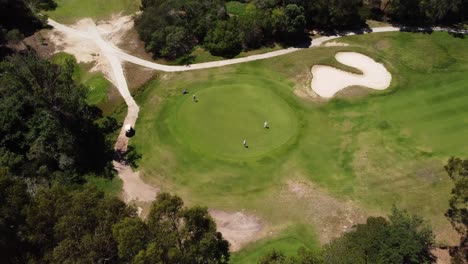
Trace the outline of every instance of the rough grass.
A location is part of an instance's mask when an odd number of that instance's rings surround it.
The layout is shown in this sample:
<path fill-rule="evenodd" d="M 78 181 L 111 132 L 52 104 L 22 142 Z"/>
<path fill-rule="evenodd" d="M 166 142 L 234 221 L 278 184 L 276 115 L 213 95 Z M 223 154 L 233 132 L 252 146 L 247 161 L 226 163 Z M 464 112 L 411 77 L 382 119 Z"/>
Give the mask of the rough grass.
<path fill-rule="evenodd" d="M 72 23 L 83 18 L 90 18 L 100 20 L 108 19 L 113 14 L 121 13 L 125 15 L 134 13 L 139 10 L 140 0 L 55 0 L 58 6 L 56 10 L 47 13 L 51 18 L 62 23 Z"/>
<path fill-rule="evenodd" d="M 228 13 L 233 15 L 240 16 L 244 16 L 246 11 L 247 3 L 243 3 L 238 1 L 228 1 L 230 2 L 226 2 L 226 8 Z"/>
<path fill-rule="evenodd" d="M 119 197 L 120 194 L 122 189 L 123 184 L 121 180 L 116 176 L 112 179 L 108 179 L 100 177 L 90 177 L 86 178 L 87 184 L 94 186 L 99 190 L 103 192 L 107 195 L 115 197 Z"/>
<path fill-rule="evenodd" d="M 267 243 L 292 252 L 300 245 L 288 247 L 294 239 L 312 247 L 316 245 L 317 237 L 305 208 L 282 203 L 280 194 L 286 181 L 297 174 L 337 197 L 351 200 L 369 212 L 388 213 L 393 205 L 420 214 L 430 221 L 440 241 L 452 242 L 450 225 L 444 216 L 452 184 L 442 168 L 449 156 L 462 156 L 468 154 L 468 147 L 465 143 L 468 132 L 468 92 L 466 88 L 468 67 L 467 39 L 454 38 L 444 33 L 423 34 L 403 33 L 384 33 L 342 38 L 339 42 L 348 42 L 353 46 L 310 49 L 271 59 L 226 67 L 192 72 L 165 74 L 149 83 L 137 98 L 141 108 L 140 117 L 136 125 L 137 135 L 130 141 L 143 156 L 139 166 L 145 180 L 182 196 L 188 204 L 202 204 L 215 209 L 242 210 L 254 213 L 276 230 L 289 230 L 305 224 L 311 227 L 299 232 L 290 232 L 289 239 L 281 240 L 279 234 L 269 242 L 261 241 L 236 254 L 233 258 L 239 263 L 251 263 L 259 256 L 255 250 L 248 250 Z M 299 119 L 297 136 L 280 149 L 249 160 L 235 160 L 197 154 L 185 141 L 174 133 L 167 124 L 177 113 L 178 105 L 183 98 L 180 94 L 181 89 L 204 89 L 225 85 L 243 86 L 251 85 L 270 90 L 282 98 L 295 112 Z M 335 99 L 327 102 L 298 98 L 293 90 L 310 86 L 310 67 L 315 64 L 326 64 L 344 69 L 348 68 L 337 64 L 333 55 L 339 51 L 357 51 L 368 55 L 385 64 L 394 77 L 391 87 L 385 91 L 369 91 L 365 97 Z M 225 111 L 236 111 L 234 106 Z"/>
<path fill-rule="evenodd" d="M 263 239 L 254 244 L 247 247 L 239 253 L 232 256 L 230 263 L 234 264 L 249 263 L 257 263 L 260 258 L 273 250 L 279 250 L 291 256 L 295 256 L 298 249 L 302 247 L 312 250 L 317 250 L 320 246 L 314 237 L 309 237 L 306 235 L 311 233 L 310 227 L 303 225 L 297 225 L 287 229 L 278 234 L 275 234 L 272 239 Z"/>

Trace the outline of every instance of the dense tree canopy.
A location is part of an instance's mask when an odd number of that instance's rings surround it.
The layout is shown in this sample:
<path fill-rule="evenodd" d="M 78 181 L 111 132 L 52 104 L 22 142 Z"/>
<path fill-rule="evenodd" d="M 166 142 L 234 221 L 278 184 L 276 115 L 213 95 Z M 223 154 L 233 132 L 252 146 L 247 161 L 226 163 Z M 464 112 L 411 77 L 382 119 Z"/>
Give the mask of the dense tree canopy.
<path fill-rule="evenodd" d="M 320 29 L 328 31 L 346 29 L 360 29 L 365 27 L 365 18 L 379 19 L 385 16 L 392 18 L 392 22 L 407 24 L 455 23 L 468 19 L 468 0 L 391 0 L 387 1 L 375 0 L 370 1 L 354 0 L 246 0 L 242 1 L 246 6 L 242 14 L 227 14 L 225 0 L 196 1 L 192 0 L 142 0 L 142 8 L 143 12 L 136 21 L 138 31 L 148 50 L 153 52 L 155 56 L 171 59 L 189 54 L 195 45 L 202 45 L 214 55 L 228 57 L 232 57 L 238 54 L 242 49 L 247 50 L 271 45 L 275 43 L 290 45 L 301 44 L 308 36 L 308 31 L 315 29 Z M 361 15 L 367 12 L 374 15 Z"/>
<path fill-rule="evenodd" d="M 221 233 L 217 232 L 215 223 L 209 215 L 206 208 L 199 207 L 189 208 L 184 207 L 182 200 L 178 197 L 166 193 L 158 194 L 157 202 L 153 203 L 151 210 L 147 218 L 147 224 L 137 220 L 132 220 L 128 219 L 114 227 L 114 232 L 120 245 L 128 245 L 119 248 L 119 255 L 136 263 L 166 263 L 195 264 L 228 263 L 229 259 L 229 245 L 227 241 L 223 239 Z M 135 238 L 130 237 L 130 233 L 137 234 Z M 132 239 L 136 239 L 136 243 L 133 243 Z"/>
<path fill-rule="evenodd" d="M 27 178 L 38 178 L 52 180 L 79 181 L 82 175 L 92 173 L 99 175 L 110 175 L 113 152 L 111 145 L 105 140 L 104 129 L 98 126 L 96 121 L 102 116 L 99 110 L 86 104 L 87 88 L 72 81 L 73 68 L 71 65 L 59 66 L 39 58 L 31 53 L 26 55 L 14 55 L 0 62 L 0 124 L 0 166 L 6 167 L 12 174 Z"/>
<path fill-rule="evenodd" d="M 172 59 L 188 53 L 197 43 L 201 43 L 209 30 L 215 26 L 218 20 L 226 19 L 227 15 L 224 4 L 222 0 L 208 0 L 204 1 L 192 0 L 148 0 L 142 2 L 143 13 L 136 19 L 136 27 L 142 39 L 146 44 L 146 48 L 157 56 L 165 57 Z"/>
<path fill-rule="evenodd" d="M 0 179 L 0 254 L 3 263 L 159 263 L 167 264 L 178 263 L 227 263 L 229 259 L 228 244 L 216 230 L 216 225 L 207 212 L 206 208 L 195 207 L 189 208 L 184 207 L 181 199 L 164 193 L 160 194 L 152 207 L 146 222 L 136 215 L 134 208 L 129 207 L 117 198 L 109 197 L 92 187 L 55 185 L 49 189 L 41 189 L 34 196 L 26 191 L 26 185 L 19 179 L 1 173 Z"/>
<path fill-rule="evenodd" d="M 204 40 L 204 47 L 214 55 L 219 56 L 233 57 L 238 54 L 242 49 L 242 45 L 238 20 L 234 18 L 224 21 L 221 20 L 217 22 L 213 30 L 210 30 Z"/>
<path fill-rule="evenodd" d="M 445 167 L 445 169 L 454 183 L 454 187 L 452 190 L 452 196 L 449 202 L 449 208 L 446 215 L 454 228 L 460 235 L 460 245 L 451 249 L 454 263 L 463 263 L 468 257 L 468 159 L 463 160 L 459 158 L 453 157 L 449 159 L 448 163 Z"/>
<path fill-rule="evenodd" d="M 43 21 L 37 14 L 43 10 L 50 10 L 55 9 L 56 3 L 52 0 L 0 0 L 0 45 L 4 44 L 7 40 L 6 36 L 8 31 L 16 30 L 23 35 L 29 35 L 31 34 L 44 25 Z"/>
<path fill-rule="evenodd" d="M 468 12 L 468 1 L 464 0 L 390 0 L 388 8 L 388 14 L 393 18 L 395 22 L 411 24 L 421 24 L 446 23 L 460 22 L 468 18 L 467 10 Z"/>
<path fill-rule="evenodd" d="M 324 254 L 325 263 L 415 263 L 430 263 L 435 259 L 430 251 L 433 247 L 434 241 L 434 237 L 431 230 L 420 217 L 410 215 L 405 211 L 401 211 L 394 209 L 388 220 L 381 217 L 369 217 L 366 224 L 358 224 L 354 230 L 333 241 L 325 247 Z"/>

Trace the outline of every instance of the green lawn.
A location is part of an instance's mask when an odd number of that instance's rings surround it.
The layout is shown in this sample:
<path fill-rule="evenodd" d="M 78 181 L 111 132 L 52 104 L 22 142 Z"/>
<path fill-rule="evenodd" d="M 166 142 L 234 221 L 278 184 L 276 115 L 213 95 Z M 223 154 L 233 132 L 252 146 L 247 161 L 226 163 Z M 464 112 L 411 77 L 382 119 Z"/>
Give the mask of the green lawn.
<path fill-rule="evenodd" d="M 294 137 L 297 130 L 297 120 L 293 111 L 284 100 L 268 89 L 261 90 L 259 86 L 243 85 L 225 85 L 207 88 L 190 86 L 192 93 L 197 96 L 196 103 L 188 93 L 184 99 L 179 101 L 179 108 L 176 114 L 172 115 L 168 123 L 171 130 L 178 139 L 190 148 L 202 154 L 236 160 L 249 157 L 256 157 L 277 149 Z M 243 139 L 247 140 L 247 148 L 242 145 Z M 264 128 L 265 120 L 269 124 L 269 128 Z"/>
<path fill-rule="evenodd" d="M 468 149 L 465 138 L 468 133 L 468 64 L 467 39 L 454 38 L 444 33 L 423 34 L 401 33 L 382 33 L 347 37 L 339 40 L 353 45 L 346 47 L 320 48 L 304 50 L 276 58 L 219 68 L 190 72 L 167 74 L 150 82 L 136 99 L 141 107 L 140 116 L 136 125 L 137 135 L 130 141 L 143 156 L 139 165 L 145 180 L 181 196 L 189 204 L 202 204 L 212 208 L 253 212 L 275 230 L 284 230 L 270 240 L 262 240 L 233 255 L 235 263 L 253 263 L 259 254 L 257 250 L 269 244 L 287 250 L 289 254 L 303 244 L 316 249 L 319 232 L 313 230 L 308 204 L 315 201 L 284 201 L 281 195 L 289 178 L 307 181 L 339 198 L 352 200 L 366 211 L 386 213 L 395 205 L 426 217 L 431 223 L 438 236 L 439 241 L 450 240 L 450 225 L 444 216 L 452 184 L 442 168 L 449 156 L 466 156 Z M 368 55 L 384 63 L 393 75 L 392 85 L 387 91 L 372 91 L 349 98 L 337 98 L 327 102 L 300 98 L 294 94 L 295 87 L 310 86 L 310 67 L 315 64 L 326 64 L 349 70 L 334 60 L 334 54 L 339 51 L 357 51 Z M 241 129 L 266 142 L 275 141 L 260 133 L 280 132 L 281 147 L 266 148 L 252 156 L 241 154 Z M 276 131 L 272 121 L 272 131 L 256 130 L 267 113 L 278 114 L 282 131 Z M 182 88 L 201 96 L 198 104 L 191 103 L 191 94 L 182 96 Z M 245 92 L 258 91 L 258 96 L 247 98 Z M 289 232 L 303 226 L 308 227 L 298 232 Z M 291 125 L 282 119 L 290 117 Z M 286 231 L 287 239 L 280 239 Z"/>
<path fill-rule="evenodd" d="M 51 18 L 63 23 L 73 23 L 80 19 L 89 17 L 95 19 L 108 19 L 113 14 L 121 13 L 125 15 L 132 14 L 139 10 L 140 0 L 55 0 L 58 6 L 56 10 L 47 13 Z"/>

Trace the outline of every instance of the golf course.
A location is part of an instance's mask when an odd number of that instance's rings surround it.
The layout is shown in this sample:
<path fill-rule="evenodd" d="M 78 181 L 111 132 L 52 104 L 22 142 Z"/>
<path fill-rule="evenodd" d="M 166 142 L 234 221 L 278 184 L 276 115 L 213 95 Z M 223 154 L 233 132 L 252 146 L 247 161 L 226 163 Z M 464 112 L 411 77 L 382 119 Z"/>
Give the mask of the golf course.
<path fill-rule="evenodd" d="M 348 225 L 333 233 L 329 229 L 344 222 L 348 205 L 365 215 L 385 215 L 394 206 L 420 214 L 429 220 L 435 232 L 438 243 L 444 244 L 453 243 L 453 234 L 444 214 L 447 208 L 451 185 L 443 167 L 449 157 L 467 154 L 468 147 L 465 143 L 468 132 L 468 89 L 468 57 L 465 51 L 468 40 L 437 32 L 430 34 L 394 32 L 344 37 L 339 40 L 349 46 L 306 49 L 278 57 L 219 68 L 177 73 L 159 73 L 139 91 L 135 98 L 141 109 L 136 126 L 137 136 L 129 142 L 142 156 L 137 168 L 146 182 L 179 195 L 189 204 L 200 204 L 227 211 L 240 211 L 258 217 L 266 234 L 259 235 L 259 239 L 233 255 L 233 263 L 254 263 L 262 253 L 277 248 L 293 254 L 299 246 L 315 249 L 353 224 L 354 220 L 348 220 Z M 350 51 L 364 54 L 384 65 L 392 75 L 391 87 L 380 92 L 360 87 L 347 88 L 328 101 L 310 93 L 311 69 L 314 65 L 326 65 L 354 73 L 360 71 L 341 64 L 333 58 L 336 53 Z M 269 129 L 263 127 L 264 121 L 268 121 Z M 245 138 L 248 148 L 241 144 Z M 334 211 L 346 213 L 333 215 Z"/>
<path fill-rule="evenodd" d="M 365 264 L 369 263 L 416 264 L 465 264 L 468 253 L 468 0 L 375 0 L 287 0 L 0 0 L 0 213 L 0 258 L 3 263 L 209 264 Z"/>

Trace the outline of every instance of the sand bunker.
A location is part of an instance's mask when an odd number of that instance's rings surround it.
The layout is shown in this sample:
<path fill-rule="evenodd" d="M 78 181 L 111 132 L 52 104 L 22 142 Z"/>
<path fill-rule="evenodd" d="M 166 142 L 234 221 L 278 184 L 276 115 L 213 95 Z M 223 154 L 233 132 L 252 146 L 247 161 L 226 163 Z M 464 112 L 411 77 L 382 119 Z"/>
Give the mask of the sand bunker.
<path fill-rule="evenodd" d="M 262 226 L 259 219 L 256 217 L 251 215 L 247 215 L 241 212 L 228 213 L 228 212 L 210 209 L 209 212 L 215 221 L 217 225 L 217 231 L 221 232 L 224 238 L 231 244 L 230 249 L 232 251 L 237 251 L 242 248 L 242 246 L 259 238 L 260 231 L 262 230 Z"/>
<path fill-rule="evenodd" d="M 348 66 L 356 68 L 364 74 L 355 74 L 337 69 L 333 67 L 321 65 L 316 65 L 312 67 L 312 72 L 313 76 L 312 83 L 312 89 L 320 96 L 326 98 L 331 98 L 338 92 L 350 86 L 362 86 L 378 90 L 383 90 L 389 87 L 392 79 L 391 75 L 382 63 L 378 63 L 369 57 L 359 53 L 351 52 L 340 52 L 335 55 L 337 61 Z"/>

